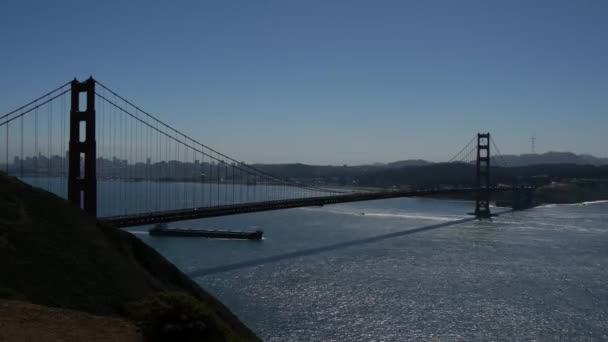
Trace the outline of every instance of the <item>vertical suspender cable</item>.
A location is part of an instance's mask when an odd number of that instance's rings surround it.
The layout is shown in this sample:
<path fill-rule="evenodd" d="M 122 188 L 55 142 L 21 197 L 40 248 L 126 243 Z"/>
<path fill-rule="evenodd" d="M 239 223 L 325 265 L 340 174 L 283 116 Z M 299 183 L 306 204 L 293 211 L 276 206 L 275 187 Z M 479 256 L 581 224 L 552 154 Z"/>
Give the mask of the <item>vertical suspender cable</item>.
<path fill-rule="evenodd" d="M 223 181 L 222 185 L 223 193 L 222 202 L 224 205 L 230 203 L 229 199 L 228 190 L 229 192 L 228 185 L 229 187 L 228 174 L 228 163 L 224 160 L 222 160 L 223 177 Z"/>
<path fill-rule="evenodd" d="M 162 153 L 161 136 L 158 130 L 158 122 L 156 125 L 156 136 L 155 140 L 156 154 L 158 166 L 158 170 L 156 170 L 157 174 L 156 175 L 156 202 L 156 211 L 160 211 L 160 201 L 161 183 L 161 179 L 163 175 L 162 172 L 163 165 Z"/>
<path fill-rule="evenodd" d="M 236 203 L 235 196 L 235 171 L 234 164 L 232 164 L 231 171 L 232 190 L 232 199 L 231 201 L 233 204 Z"/>
<path fill-rule="evenodd" d="M 67 95 L 62 96 L 61 127 L 61 138 L 62 136 L 61 145 L 61 153 L 62 161 L 61 170 L 62 188 L 64 192 L 64 198 L 67 198 L 67 171 L 66 173 L 67 157 L 68 157 L 66 153 L 65 142 L 67 138 L 66 135 L 66 126 L 65 128 L 66 120 L 66 113 L 67 109 L 66 100 Z"/>
<path fill-rule="evenodd" d="M 188 175 L 188 150 L 184 145 L 184 161 L 183 165 L 184 175 L 185 180 L 184 183 L 184 195 L 183 200 L 184 198 L 183 207 L 187 206 L 187 202 L 188 196 L 187 195 L 189 190 L 190 184 L 189 186 L 190 182 Z"/>
<path fill-rule="evenodd" d="M 216 202 L 219 207 L 220 203 L 220 181 L 221 177 L 220 173 L 221 171 L 220 166 L 221 168 L 219 160 L 216 160 L 216 177 L 217 175 L 216 184 Z"/>
<path fill-rule="evenodd" d="M 129 197 L 133 194 L 136 188 L 134 185 L 137 184 L 133 182 L 137 177 L 137 171 L 136 167 L 137 163 L 137 149 L 138 145 L 137 128 L 137 121 L 130 123 L 131 128 L 129 136 L 130 148 L 130 152 L 128 160 L 132 161 L 129 166 L 131 182 L 129 183 L 128 190 Z M 128 197 L 127 202 L 135 204 L 131 211 L 137 212 L 139 209 L 139 205 L 140 201 L 136 200 L 132 200 L 129 198 Z M 126 120 L 131 121 L 128 117 Z M 135 110 L 135 116 L 137 113 Z"/>
<path fill-rule="evenodd" d="M 52 148 L 52 133 L 53 111 L 53 107 L 51 101 L 48 105 L 48 109 L 49 113 L 47 117 L 48 122 L 47 145 L 48 156 L 47 163 L 47 191 L 52 191 L 51 180 L 51 170 Z"/>
<path fill-rule="evenodd" d="M 207 185 L 208 195 L 208 206 L 212 206 L 213 205 L 212 194 L 213 171 L 212 164 L 213 163 L 212 159 L 209 154 L 209 161 L 207 166 L 208 172 L 207 171 L 208 179 Z"/>
<path fill-rule="evenodd" d="M 126 141 L 127 143 L 127 137 L 128 121 L 124 115 L 120 114 L 122 116 L 122 120 L 121 124 L 122 128 L 122 138 L 121 143 L 122 141 L 121 151 L 122 169 L 121 171 L 123 180 L 121 184 L 123 189 L 122 194 L 122 199 L 121 203 L 123 208 L 123 213 L 125 214 L 127 213 L 126 202 L 127 193 L 126 182 L 128 177 L 127 170 L 128 165 L 127 152 L 128 147 Z"/>
<path fill-rule="evenodd" d="M 23 176 L 24 170 L 23 171 L 24 164 L 23 160 L 24 156 L 24 119 L 22 116 L 20 119 L 21 132 L 20 143 L 20 178 L 23 179 L 24 174 Z"/>
<path fill-rule="evenodd" d="M 173 170 L 173 176 L 174 182 L 177 181 L 178 177 L 178 158 L 179 160 L 178 151 L 178 144 L 171 141 L 173 147 L 173 143 L 175 146 L 174 152 L 176 157 L 175 160 L 172 160 Z M 179 184 L 177 183 L 173 183 L 174 192 L 172 207 L 173 209 L 177 209 L 177 205 L 176 204 L 178 200 Z"/>
<path fill-rule="evenodd" d="M 200 175 L 201 183 L 199 189 L 201 193 L 201 201 L 199 205 L 201 207 L 205 207 L 205 186 L 207 183 L 207 176 L 208 176 L 205 172 L 205 156 L 202 152 L 201 155 L 201 160 L 200 171 L 198 171 Z"/>
<path fill-rule="evenodd" d="M 36 108 L 34 115 L 34 122 L 35 120 L 34 127 L 34 166 L 35 176 L 37 177 L 38 175 L 38 156 L 39 158 L 38 149 L 38 111 Z M 37 183 L 37 178 L 36 180 Z"/>
<path fill-rule="evenodd" d="M 9 172 L 9 132 L 9 128 L 10 122 L 7 122 L 6 127 L 6 173 L 8 176 Z"/>
<path fill-rule="evenodd" d="M 97 157 L 99 162 L 96 166 L 97 174 L 98 190 L 102 190 L 100 192 L 103 196 L 103 189 L 101 185 L 103 184 L 104 167 L 106 155 L 105 152 L 105 142 L 104 138 L 105 128 L 105 103 L 101 100 L 96 113 L 96 120 L 99 121 L 100 125 L 96 124 L 96 128 L 99 130 L 99 134 L 96 135 L 96 139 Z M 98 210 L 99 214 L 104 215 L 105 205 L 102 198 Z M 103 90 L 105 94 L 105 90 Z"/>

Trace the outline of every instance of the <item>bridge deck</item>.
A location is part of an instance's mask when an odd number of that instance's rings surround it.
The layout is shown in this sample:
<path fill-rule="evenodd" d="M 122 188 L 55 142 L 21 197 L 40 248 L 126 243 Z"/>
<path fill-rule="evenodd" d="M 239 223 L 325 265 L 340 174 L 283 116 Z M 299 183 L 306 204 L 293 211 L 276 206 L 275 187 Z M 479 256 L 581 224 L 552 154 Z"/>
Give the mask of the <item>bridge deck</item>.
<path fill-rule="evenodd" d="M 325 205 L 352 202 L 397 198 L 472 193 L 476 192 L 477 188 L 459 188 L 457 189 L 438 189 L 407 191 L 390 191 L 357 193 L 327 196 L 246 203 L 209 207 L 194 208 L 116 216 L 100 218 L 100 220 L 118 228 L 153 224 L 167 222 L 213 217 L 293 208 Z M 523 188 L 514 188 L 496 187 L 491 189 L 494 192 L 512 191 Z"/>

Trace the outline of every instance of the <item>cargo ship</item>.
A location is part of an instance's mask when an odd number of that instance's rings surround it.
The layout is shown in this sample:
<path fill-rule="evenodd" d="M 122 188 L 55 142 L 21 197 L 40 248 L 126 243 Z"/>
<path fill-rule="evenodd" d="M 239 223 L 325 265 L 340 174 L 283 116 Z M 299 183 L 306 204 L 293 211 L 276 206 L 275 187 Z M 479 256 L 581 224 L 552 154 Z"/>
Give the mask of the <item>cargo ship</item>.
<path fill-rule="evenodd" d="M 262 239 L 263 231 L 258 230 L 254 231 L 237 231 L 217 230 L 195 229 L 168 228 L 166 224 L 157 224 L 148 231 L 149 235 L 156 236 L 171 236 L 194 237 L 219 238 L 226 239 L 237 239 L 258 240 Z"/>

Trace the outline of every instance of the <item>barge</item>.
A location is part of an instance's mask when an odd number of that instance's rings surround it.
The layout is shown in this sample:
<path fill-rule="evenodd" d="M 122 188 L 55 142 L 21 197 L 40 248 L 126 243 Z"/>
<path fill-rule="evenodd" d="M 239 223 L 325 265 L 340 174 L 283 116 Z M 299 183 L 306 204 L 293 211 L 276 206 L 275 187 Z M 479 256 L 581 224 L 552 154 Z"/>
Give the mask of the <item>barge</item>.
<path fill-rule="evenodd" d="M 254 231 L 236 231 L 218 230 L 190 229 L 168 228 L 167 225 L 161 224 L 156 225 L 148 231 L 149 235 L 156 236 L 171 236 L 194 237 L 219 238 L 228 239 L 237 239 L 258 240 L 262 239 L 263 231 L 258 230 Z"/>

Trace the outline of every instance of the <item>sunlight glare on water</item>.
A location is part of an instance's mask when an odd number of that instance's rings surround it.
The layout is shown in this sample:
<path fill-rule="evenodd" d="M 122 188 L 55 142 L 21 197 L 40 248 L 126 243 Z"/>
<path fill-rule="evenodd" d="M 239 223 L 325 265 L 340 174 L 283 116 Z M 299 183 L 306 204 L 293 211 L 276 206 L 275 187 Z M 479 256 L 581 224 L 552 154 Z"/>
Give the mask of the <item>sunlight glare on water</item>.
<path fill-rule="evenodd" d="M 471 221 L 450 225 L 450 221 L 465 220 L 472 207 L 470 202 L 426 199 L 395 199 L 311 208 L 295 209 L 176 223 L 172 227 L 206 228 L 242 230 L 261 228 L 266 234 L 262 242 L 177 238 L 156 238 L 141 234 L 137 235 L 172 261 L 225 304 L 266 341 L 338 341 L 467 340 L 595 340 L 608 338 L 608 205 L 604 202 L 576 205 L 549 205 L 522 212 L 504 214 L 490 222 Z M 371 241 L 370 238 L 430 226 L 428 230 Z M 238 265 L 228 271 L 204 275 L 204 271 L 227 265 Z M 136 233 L 146 228 L 133 228 Z M 244 261 L 250 264 L 239 268 Z"/>

